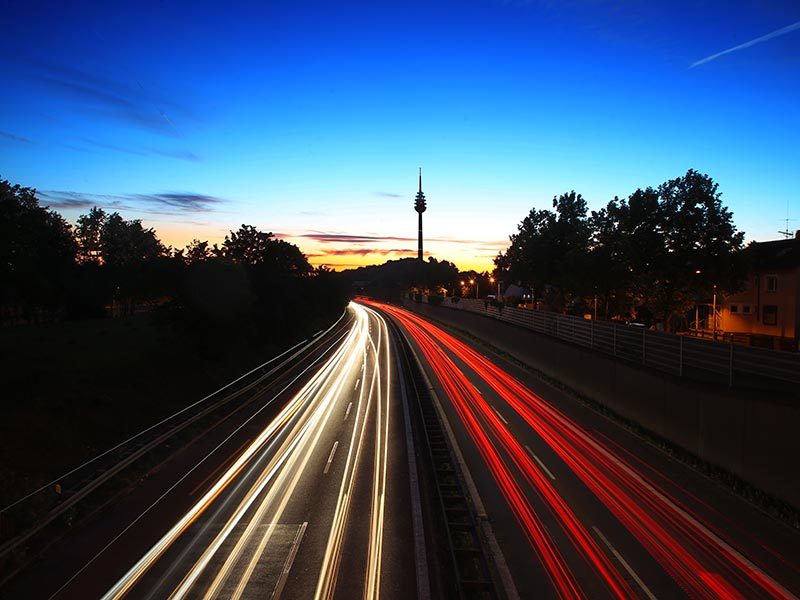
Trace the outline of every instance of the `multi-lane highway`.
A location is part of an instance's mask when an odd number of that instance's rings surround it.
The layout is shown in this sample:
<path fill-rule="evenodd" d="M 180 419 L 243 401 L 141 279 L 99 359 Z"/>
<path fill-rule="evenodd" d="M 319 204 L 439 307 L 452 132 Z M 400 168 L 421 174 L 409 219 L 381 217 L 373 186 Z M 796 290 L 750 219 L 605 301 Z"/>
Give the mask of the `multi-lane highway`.
<path fill-rule="evenodd" d="M 55 582 L 42 581 L 42 567 L 32 569 L 40 580 L 23 579 L 4 593 L 32 597 L 83 598 L 248 598 L 415 597 L 417 588 L 412 513 L 403 416 L 398 401 L 393 344 L 384 318 L 369 307 L 350 304 L 346 325 L 331 333 L 325 348 L 307 360 L 292 396 L 263 399 L 280 407 L 267 421 L 256 413 L 233 450 L 187 482 L 181 477 L 164 492 L 180 498 L 140 519 L 136 514 L 123 515 L 109 544 L 89 551 Z M 173 520 L 165 523 L 164 514 L 172 505 Z"/>
<path fill-rule="evenodd" d="M 506 566 L 505 591 L 522 597 L 599 598 L 795 598 L 800 592 L 800 536 L 797 531 L 776 522 L 597 413 L 581 405 L 498 356 L 489 358 L 459 337 L 406 310 L 386 305 L 374 305 L 401 324 L 427 371 L 464 462 L 479 509 L 491 523 Z"/>
<path fill-rule="evenodd" d="M 404 511 L 387 511 L 390 438 L 392 385 L 390 341 L 385 321 L 373 311 L 354 304 L 354 324 L 334 352 L 277 416 L 205 490 L 195 504 L 110 588 L 103 598 L 141 597 L 146 598 L 262 598 L 268 592 L 272 597 L 329 598 L 342 591 L 367 598 L 379 598 L 382 587 L 407 598 L 413 578 L 405 577 L 403 561 L 384 561 L 386 546 L 411 546 L 410 537 L 394 536 L 386 540 L 386 519 L 402 519 Z M 407 487 L 401 477 L 392 477 L 392 499 L 402 497 Z"/>
<path fill-rule="evenodd" d="M 343 320 L 277 365 L 278 378 L 237 409 L 229 411 L 194 441 L 170 456 L 139 484 L 45 551 L 40 560 L 0 590 L 2 598 L 427 598 L 455 588 L 429 582 L 429 571 L 447 577 L 448 566 L 432 564 L 446 554 L 433 538 L 438 513 L 425 487 L 425 452 L 414 446 L 427 422 L 412 392 L 420 387 L 402 388 L 408 357 L 424 373 L 461 478 L 461 488 L 468 494 L 485 556 L 490 557 L 498 595 L 513 598 L 796 598 L 800 593 L 800 535 L 611 421 L 490 351 L 399 307 L 365 301 L 351 304 Z"/>

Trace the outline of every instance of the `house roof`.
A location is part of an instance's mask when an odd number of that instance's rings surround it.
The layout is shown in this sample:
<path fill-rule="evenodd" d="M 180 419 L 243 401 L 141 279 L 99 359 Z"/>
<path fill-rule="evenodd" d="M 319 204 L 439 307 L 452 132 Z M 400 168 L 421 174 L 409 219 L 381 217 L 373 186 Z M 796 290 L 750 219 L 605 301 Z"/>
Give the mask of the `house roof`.
<path fill-rule="evenodd" d="M 767 269 L 787 269 L 800 266 L 800 237 L 794 237 L 794 238 L 764 242 L 756 242 L 752 244 L 749 249 L 752 254 L 754 267 L 760 271 Z"/>

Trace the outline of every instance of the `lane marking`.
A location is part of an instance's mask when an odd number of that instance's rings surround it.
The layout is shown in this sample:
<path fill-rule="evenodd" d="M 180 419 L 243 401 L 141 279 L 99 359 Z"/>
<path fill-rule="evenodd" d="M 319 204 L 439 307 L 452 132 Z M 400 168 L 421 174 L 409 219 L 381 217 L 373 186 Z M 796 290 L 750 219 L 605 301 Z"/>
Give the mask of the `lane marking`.
<path fill-rule="evenodd" d="M 648 588 L 636 573 L 597 527 L 593 525 L 592 528 L 597 535 L 622 565 L 629 574 L 640 587 L 647 597 L 651 600 L 657 600 L 656 596 Z"/>
<path fill-rule="evenodd" d="M 354 387 L 354 392 L 357 389 L 360 382 L 360 378 L 358 378 L 356 383 Z"/>
<path fill-rule="evenodd" d="M 347 408 L 344 418 L 345 421 L 348 417 L 350 413 L 352 406 L 352 402 L 350 402 Z"/>
<path fill-rule="evenodd" d="M 531 449 L 528 445 L 524 445 L 525 449 L 541 468 L 552 480 L 556 480 L 556 478 L 535 453 Z"/>
<path fill-rule="evenodd" d="M 339 443 L 337 439 L 334 444 L 331 451 L 327 462 L 324 470 L 324 474 L 327 474 L 329 470 L 336 451 Z"/>
<path fill-rule="evenodd" d="M 282 571 L 272 595 L 272 600 L 278 600 L 281 596 L 300 545 L 304 537 L 304 536 L 308 523 L 307 521 L 300 526 L 296 535 L 292 546 L 286 560 Z"/>
<path fill-rule="evenodd" d="M 508 425 L 508 422 L 498 410 L 493 406 L 492 405 L 492 409 L 505 425 Z"/>

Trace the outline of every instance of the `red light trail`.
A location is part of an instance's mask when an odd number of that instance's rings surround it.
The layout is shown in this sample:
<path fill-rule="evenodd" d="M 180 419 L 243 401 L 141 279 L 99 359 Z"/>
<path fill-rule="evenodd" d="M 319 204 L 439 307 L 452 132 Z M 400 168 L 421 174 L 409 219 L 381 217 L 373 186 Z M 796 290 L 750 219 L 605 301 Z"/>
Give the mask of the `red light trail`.
<path fill-rule="evenodd" d="M 739 552 L 732 541 L 636 467 L 613 447 L 588 432 L 506 372 L 458 339 L 408 311 L 381 304 L 375 305 L 393 316 L 409 333 L 421 350 L 453 405 L 545 568 L 557 593 L 563 598 L 582 597 L 583 593 L 569 567 L 534 512 L 494 443 L 476 415 L 480 415 L 499 444 L 536 492 L 546 503 L 573 545 L 598 574 L 615 597 L 630 597 L 636 595 L 598 546 L 594 539 L 514 436 L 447 354 L 451 353 L 489 385 L 549 446 L 691 598 L 745 598 L 762 597 L 795 598 L 792 594 Z"/>

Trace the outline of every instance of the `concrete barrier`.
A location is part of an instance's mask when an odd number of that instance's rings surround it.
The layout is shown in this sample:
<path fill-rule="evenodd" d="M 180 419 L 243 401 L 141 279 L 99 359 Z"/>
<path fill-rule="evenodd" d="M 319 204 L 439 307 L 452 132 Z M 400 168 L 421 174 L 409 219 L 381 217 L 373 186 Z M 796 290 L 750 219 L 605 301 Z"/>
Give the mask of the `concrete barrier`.
<path fill-rule="evenodd" d="M 522 362 L 565 384 L 580 394 L 604 405 L 624 418 L 629 419 L 711 464 L 730 472 L 760 489 L 800 509 L 800 401 L 775 394 L 688 381 L 672 375 L 638 366 L 492 318 L 471 312 L 407 301 L 406 306 L 419 314 L 468 332 Z"/>

